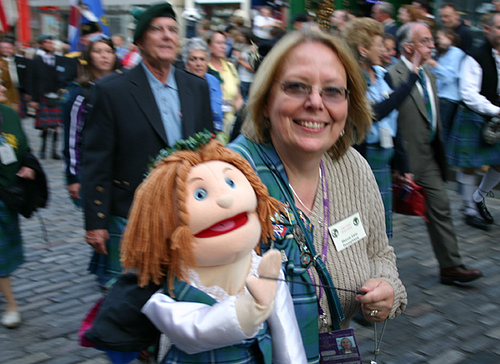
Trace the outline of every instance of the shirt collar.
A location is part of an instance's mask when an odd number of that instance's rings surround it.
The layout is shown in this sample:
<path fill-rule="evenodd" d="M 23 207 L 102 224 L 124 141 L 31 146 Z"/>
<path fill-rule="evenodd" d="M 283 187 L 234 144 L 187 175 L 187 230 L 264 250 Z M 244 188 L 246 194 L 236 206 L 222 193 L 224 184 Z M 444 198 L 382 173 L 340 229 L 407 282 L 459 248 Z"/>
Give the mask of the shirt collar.
<path fill-rule="evenodd" d="M 410 71 L 411 70 L 412 70 L 414 66 L 412 62 L 407 59 L 404 55 L 401 55 L 401 59 Z M 421 67 L 418 68 L 421 69 Z"/>
<path fill-rule="evenodd" d="M 175 90 L 177 90 L 177 86 L 175 78 L 175 67 L 171 64 L 167 79 L 165 84 L 158 80 L 143 62 L 140 63 L 145 71 L 146 75 L 148 81 L 151 86 L 152 87 L 156 89 L 159 88 L 166 86 Z"/>

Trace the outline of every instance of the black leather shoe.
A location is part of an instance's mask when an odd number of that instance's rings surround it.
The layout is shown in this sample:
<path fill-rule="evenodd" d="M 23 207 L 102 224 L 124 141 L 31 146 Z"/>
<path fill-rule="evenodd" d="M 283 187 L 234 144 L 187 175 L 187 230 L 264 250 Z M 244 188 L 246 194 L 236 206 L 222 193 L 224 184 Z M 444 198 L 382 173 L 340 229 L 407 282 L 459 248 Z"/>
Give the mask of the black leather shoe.
<path fill-rule="evenodd" d="M 475 269 L 469 269 L 462 265 L 448 268 L 442 268 L 440 271 L 440 279 L 442 284 L 451 285 L 455 283 L 463 283 L 470 282 L 479 278 L 483 276 L 481 270 Z"/>
<path fill-rule="evenodd" d="M 475 203 L 478 211 L 482 218 L 489 224 L 493 224 L 494 221 L 486 206 L 484 199 L 479 202 L 477 202 Z"/>
<path fill-rule="evenodd" d="M 470 215 L 465 215 L 464 217 L 466 224 L 475 228 L 485 230 L 485 231 L 489 230 L 489 225 L 485 220 L 478 216 Z"/>

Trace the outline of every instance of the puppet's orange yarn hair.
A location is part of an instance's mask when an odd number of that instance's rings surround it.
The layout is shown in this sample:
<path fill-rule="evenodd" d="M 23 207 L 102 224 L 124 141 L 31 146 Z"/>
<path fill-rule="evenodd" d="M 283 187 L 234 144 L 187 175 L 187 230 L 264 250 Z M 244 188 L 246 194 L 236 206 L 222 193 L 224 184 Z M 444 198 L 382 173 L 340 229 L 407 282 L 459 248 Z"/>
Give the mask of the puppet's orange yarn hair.
<path fill-rule="evenodd" d="M 205 162 L 217 160 L 229 163 L 238 168 L 246 177 L 256 193 L 258 202 L 257 211 L 262 228 L 261 233 L 261 241 L 265 242 L 274 238 L 271 217 L 282 208 L 282 204 L 269 195 L 266 187 L 257 176 L 249 163 L 237 153 L 226 148 L 219 142 L 214 140 L 197 151 L 179 151 L 161 160 L 137 189 L 129 216 L 129 220 L 121 242 L 121 258 L 123 267 L 127 270 L 135 270 L 138 275 L 138 282 L 141 287 L 151 282 L 161 284 L 168 274 L 169 288 L 172 289 L 174 277 L 186 281 L 189 268 L 196 267 L 196 261 L 193 251 L 194 237 L 188 226 L 189 218 L 185 202 L 188 175 L 192 167 Z M 255 249 L 260 252 L 258 244 Z"/>

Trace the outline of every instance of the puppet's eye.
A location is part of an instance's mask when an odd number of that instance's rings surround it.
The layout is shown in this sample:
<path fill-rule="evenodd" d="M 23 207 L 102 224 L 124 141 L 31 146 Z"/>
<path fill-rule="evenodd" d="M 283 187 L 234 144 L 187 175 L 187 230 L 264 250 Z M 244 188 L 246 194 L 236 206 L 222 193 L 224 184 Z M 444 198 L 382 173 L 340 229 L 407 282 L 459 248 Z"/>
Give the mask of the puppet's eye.
<path fill-rule="evenodd" d="M 201 188 L 194 190 L 194 196 L 196 200 L 204 200 L 207 195 L 207 191 L 205 189 Z"/>
<path fill-rule="evenodd" d="M 228 178 L 225 178 L 225 182 L 232 188 L 235 188 L 235 183 L 232 179 Z"/>

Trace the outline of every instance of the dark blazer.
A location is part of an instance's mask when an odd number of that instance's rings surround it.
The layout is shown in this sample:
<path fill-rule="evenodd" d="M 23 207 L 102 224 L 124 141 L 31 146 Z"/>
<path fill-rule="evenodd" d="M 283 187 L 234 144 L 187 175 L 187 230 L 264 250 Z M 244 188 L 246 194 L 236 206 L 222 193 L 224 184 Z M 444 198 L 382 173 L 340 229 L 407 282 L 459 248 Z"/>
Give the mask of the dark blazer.
<path fill-rule="evenodd" d="M 439 112 L 437 112 L 437 124 L 436 135 L 432 144 L 430 141 L 430 123 L 423 98 L 415 84 L 409 95 L 399 106 L 398 128 L 401 132 L 403 141 L 403 145 L 408 155 L 411 172 L 418 176 L 420 171 L 425 170 L 429 165 L 429 160 L 435 159 L 440 168 L 442 180 L 446 181 L 447 167 L 445 152 L 440 136 L 441 130 L 441 125 Z M 401 60 L 389 68 L 390 85 L 393 89 L 407 81 L 410 71 L 404 62 Z M 424 72 L 431 81 L 437 111 L 439 103 L 437 95 L 436 76 L 430 71 L 424 67 Z"/>
<path fill-rule="evenodd" d="M 19 81 L 19 91 L 26 93 L 31 94 L 30 89 L 31 91 L 31 84 L 28 80 L 28 70 L 30 67 L 32 60 L 25 57 L 19 55 L 15 55 L 14 60 L 16 65 L 17 73 Z"/>
<path fill-rule="evenodd" d="M 136 189 L 143 179 L 151 159 L 156 157 L 160 149 L 168 146 L 167 133 L 164 128 L 159 110 L 142 65 L 140 64 L 131 70 L 124 73 L 120 71 L 98 82 L 95 88 L 92 110 L 85 124 L 83 136 L 83 153 L 81 173 L 86 225 L 86 230 L 107 229 L 110 214 L 126 218 Z M 176 69 L 175 74 L 181 106 L 183 131 L 183 139 L 205 129 L 213 132 L 213 122 L 207 81 L 182 70 Z"/>
<path fill-rule="evenodd" d="M 51 92 L 56 92 L 62 88 L 66 88 L 78 75 L 78 62 L 76 59 L 55 55 L 55 66 L 50 66 L 44 63 L 42 56 L 36 56 L 32 61 L 31 66 L 28 70 L 29 80 L 31 82 L 30 91 L 33 101 L 39 102 L 41 97 L 45 94 Z"/>

